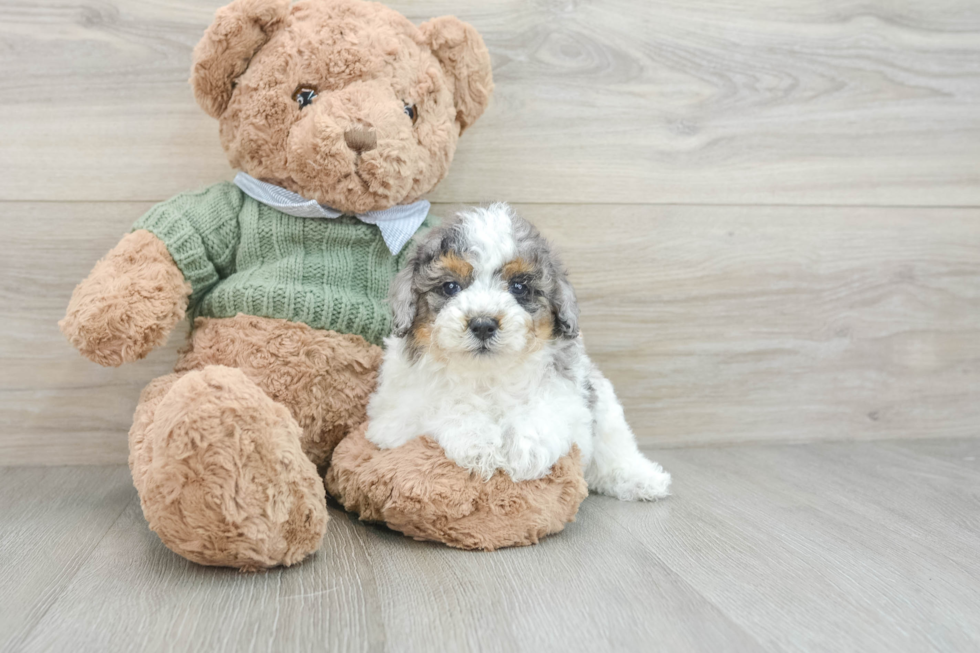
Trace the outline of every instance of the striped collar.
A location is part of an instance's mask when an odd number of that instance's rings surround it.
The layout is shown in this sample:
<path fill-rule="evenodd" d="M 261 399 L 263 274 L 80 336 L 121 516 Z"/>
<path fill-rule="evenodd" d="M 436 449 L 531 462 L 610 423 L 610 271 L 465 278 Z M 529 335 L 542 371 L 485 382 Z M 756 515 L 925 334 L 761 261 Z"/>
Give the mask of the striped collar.
<path fill-rule="evenodd" d="M 393 255 L 398 253 L 412 237 L 428 215 L 430 204 L 427 200 L 420 200 L 410 204 L 398 205 L 382 210 L 353 214 L 343 212 L 320 204 L 281 187 L 256 179 L 245 173 L 238 172 L 233 182 L 247 195 L 259 202 L 289 215 L 302 218 L 331 219 L 346 215 L 351 215 L 368 224 L 377 225 L 387 246 Z"/>

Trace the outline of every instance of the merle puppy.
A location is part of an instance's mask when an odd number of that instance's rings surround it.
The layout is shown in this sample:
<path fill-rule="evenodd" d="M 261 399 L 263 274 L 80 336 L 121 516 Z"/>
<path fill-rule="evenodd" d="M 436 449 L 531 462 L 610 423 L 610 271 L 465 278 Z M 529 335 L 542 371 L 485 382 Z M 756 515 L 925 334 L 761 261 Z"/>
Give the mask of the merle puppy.
<path fill-rule="evenodd" d="M 381 448 L 394 448 L 421 434 L 433 437 L 455 463 L 488 478 L 500 468 L 517 481 L 540 478 L 575 444 L 579 446 L 589 489 L 625 500 L 653 500 L 667 495 L 671 476 L 640 452 L 612 386 L 587 357 L 578 326 L 578 306 L 564 269 L 548 242 L 505 203 L 462 211 L 455 219 L 429 233 L 392 285 L 391 304 L 395 318 L 395 334 L 388 339 L 378 387 L 367 408 L 370 421 L 367 438 Z"/>

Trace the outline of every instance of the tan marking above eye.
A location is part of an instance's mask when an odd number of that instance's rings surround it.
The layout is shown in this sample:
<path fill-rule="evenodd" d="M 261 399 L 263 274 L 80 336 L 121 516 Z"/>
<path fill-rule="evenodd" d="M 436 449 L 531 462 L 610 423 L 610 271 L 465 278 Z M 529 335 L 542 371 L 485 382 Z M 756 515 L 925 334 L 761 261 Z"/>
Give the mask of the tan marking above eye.
<path fill-rule="evenodd" d="M 451 272 L 458 277 L 462 279 L 469 278 L 473 270 L 473 266 L 468 262 L 463 259 L 457 254 L 452 251 L 441 256 L 438 261 L 438 265 Z"/>
<path fill-rule="evenodd" d="M 528 261 L 522 258 L 517 258 L 507 263 L 502 270 L 503 277 L 508 280 L 520 274 L 530 274 L 535 272 L 535 267 Z"/>

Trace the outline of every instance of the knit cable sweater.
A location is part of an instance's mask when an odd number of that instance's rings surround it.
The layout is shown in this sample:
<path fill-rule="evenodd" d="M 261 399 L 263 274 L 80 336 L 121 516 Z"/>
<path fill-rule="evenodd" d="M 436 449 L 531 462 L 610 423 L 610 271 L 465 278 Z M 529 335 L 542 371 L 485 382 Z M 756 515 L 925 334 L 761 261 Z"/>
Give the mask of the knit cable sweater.
<path fill-rule="evenodd" d="M 136 222 L 132 230 L 146 229 L 161 239 L 192 288 L 190 316 L 232 317 L 239 313 L 301 322 L 315 328 L 359 335 L 378 345 L 391 331 L 392 317 L 385 301 L 390 282 L 406 259 L 412 246 L 405 246 L 397 256 L 390 253 L 377 226 L 366 224 L 349 215 L 330 220 L 293 217 L 256 201 L 227 181 L 196 192 L 182 194 L 155 206 Z M 431 216 L 423 224 L 422 229 L 431 225 Z"/>

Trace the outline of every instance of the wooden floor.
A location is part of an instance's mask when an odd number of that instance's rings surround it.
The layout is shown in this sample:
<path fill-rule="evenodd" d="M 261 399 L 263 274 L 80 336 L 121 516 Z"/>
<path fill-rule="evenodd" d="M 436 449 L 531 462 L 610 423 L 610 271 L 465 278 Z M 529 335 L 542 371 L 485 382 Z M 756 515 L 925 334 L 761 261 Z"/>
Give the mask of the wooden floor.
<path fill-rule="evenodd" d="M 577 523 L 535 547 L 487 553 L 459 552 L 363 524 L 334 508 L 322 550 L 300 566 L 252 575 L 197 566 L 167 551 L 146 525 L 125 467 L 8 468 L 0 476 L 0 651 L 209 651 L 671 651 L 767 651 L 980 651 L 980 439 L 793 445 L 746 445 L 649 451 L 675 475 L 675 495 L 657 504 L 630 504 L 592 495 L 583 503 Z"/>

